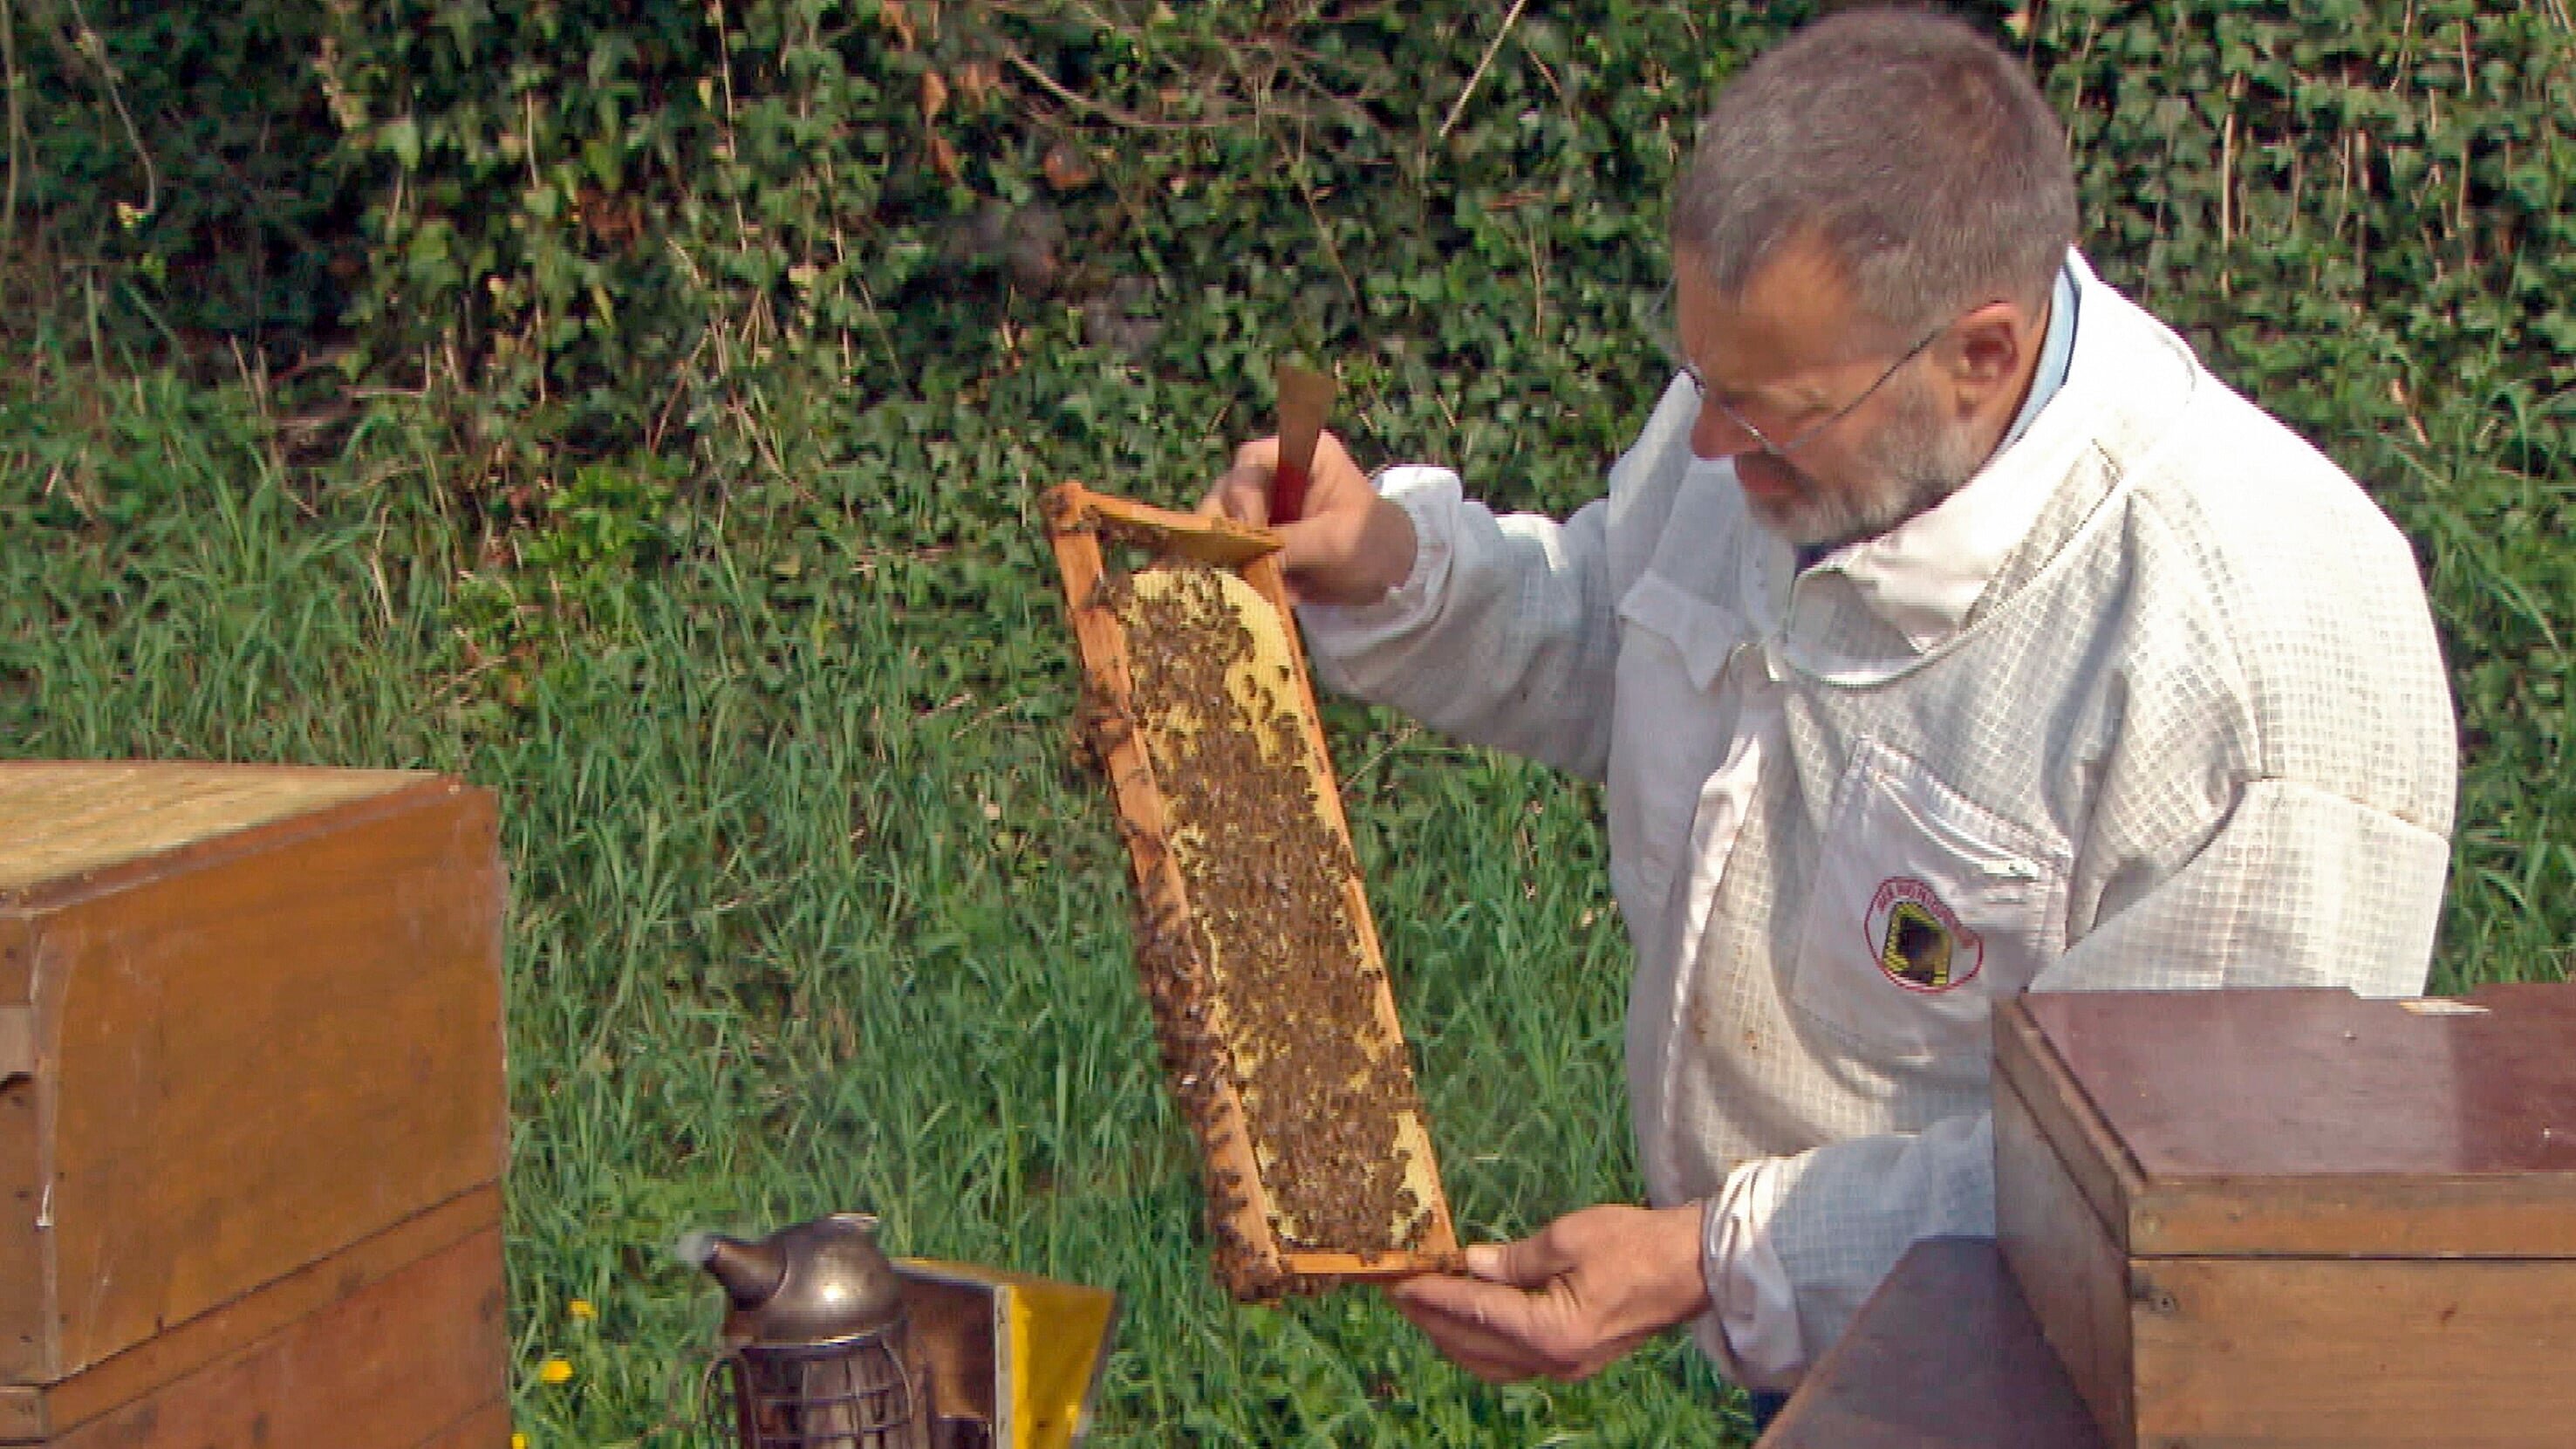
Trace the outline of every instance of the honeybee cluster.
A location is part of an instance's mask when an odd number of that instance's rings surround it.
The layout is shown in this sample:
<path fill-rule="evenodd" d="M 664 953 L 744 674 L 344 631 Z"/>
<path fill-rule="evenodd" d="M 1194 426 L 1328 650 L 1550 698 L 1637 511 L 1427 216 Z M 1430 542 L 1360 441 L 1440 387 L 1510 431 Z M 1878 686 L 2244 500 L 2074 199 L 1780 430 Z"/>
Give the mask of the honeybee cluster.
<path fill-rule="evenodd" d="M 1418 1247 L 1428 1214 L 1407 1181 L 1411 1153 L 1402 1137 L 1402 1118 L 1420 1113 L 1401 1044 L 1376 1014 L 1381 975 L 1369 963 L 1348 903 L 1357 863 L 1319 809 L 1322 774 L 1295 697 L 1294 675 L 1283 654 L 1261 650 L 1228 583 L 1261 608 L 1248 586 L 1213 568 L 1180 564 L 1107 581 L 1105 599 L 1125 630 L 1132 693 L 1124 721 L 1143 741 L 1169 817 L 1167 845 L 1187 887 L 1188 905 L 1145 915 L 1138 950 L 1177 1098 L 1205 1134 L 1219 1080 L 1233 1085 L 1268 1196 L 1272 1229 L 1284 1249 L 1375 1253 Z M 1212 1208 L 1221 1236 L 1242 1184 L 1210 1183 Z M 1219 1268 L 1241 1270 L 1246 1254 L 1220 1238 Z M 1280 1286 L 1234 1281 L 1238 1293 Z"/>

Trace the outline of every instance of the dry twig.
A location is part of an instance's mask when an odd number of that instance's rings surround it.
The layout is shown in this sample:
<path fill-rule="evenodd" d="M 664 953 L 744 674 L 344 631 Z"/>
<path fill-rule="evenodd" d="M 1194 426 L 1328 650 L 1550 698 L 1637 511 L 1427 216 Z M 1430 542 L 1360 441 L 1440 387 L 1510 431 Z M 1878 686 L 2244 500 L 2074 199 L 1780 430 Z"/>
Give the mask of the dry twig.
<path fill-rule="evenodd" d="M 1435 137 L 1435 143 L 1444 142 L 1456 124 L 1504 41 L 1509 35 L 1528 0 L 1515 0 L 1499 29 L 1483 54 L 1464 88 L 1452 107 Z"/>
<path fill-rule="evenodd" d="M 1065 105 L 1125 128 L 1158 131 L 1186 131 L 1210 129 L 1232 123 L 1240 118 L 1230 113 L 1180 121 L 1163 120 L 1146 116 L 1098 101 L 1074 91 L 1012 49 L 1001 51 L 1003 60 Z"/>

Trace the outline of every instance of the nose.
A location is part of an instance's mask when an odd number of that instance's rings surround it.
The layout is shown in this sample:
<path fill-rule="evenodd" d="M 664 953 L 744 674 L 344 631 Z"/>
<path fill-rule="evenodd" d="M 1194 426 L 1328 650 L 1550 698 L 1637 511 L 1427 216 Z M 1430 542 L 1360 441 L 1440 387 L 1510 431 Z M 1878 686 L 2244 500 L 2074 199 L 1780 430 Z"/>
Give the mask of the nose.
<path fill-rule="evenodd" d="M 1704 400 L 1699 405 L 1689 439 L 1693 455 L 1704 460 L 1716 461 L 1754 451 L 1762 447 L 1760 440 L 1714 405 Z"/>

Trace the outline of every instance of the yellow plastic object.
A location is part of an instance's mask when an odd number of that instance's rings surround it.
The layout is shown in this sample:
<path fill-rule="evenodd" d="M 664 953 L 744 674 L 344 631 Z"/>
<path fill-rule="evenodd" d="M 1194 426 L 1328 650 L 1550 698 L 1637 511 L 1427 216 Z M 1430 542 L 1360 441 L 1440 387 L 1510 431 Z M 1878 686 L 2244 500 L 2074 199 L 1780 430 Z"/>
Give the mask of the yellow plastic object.
<path fill-rule="evenodd" d="M 1089 1426 L 1092 1401 L 1113 1338 L 1118 1302 L 1112 1291 L 943 1259 L 896 1258 L 915 1335 L 929 1359 L 939 1415 L 975 1417 L 989 1424 L 995 1449 L 1067 1449 L 1079 1443 Z"/>

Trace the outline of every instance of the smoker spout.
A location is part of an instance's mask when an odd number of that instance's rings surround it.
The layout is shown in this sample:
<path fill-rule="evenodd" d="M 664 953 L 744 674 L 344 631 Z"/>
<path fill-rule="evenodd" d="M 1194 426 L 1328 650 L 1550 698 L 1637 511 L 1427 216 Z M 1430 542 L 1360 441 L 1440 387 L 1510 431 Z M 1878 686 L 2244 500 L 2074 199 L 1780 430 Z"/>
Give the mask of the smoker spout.
<path fill-rule="evenodd" d="M 734 1308 L 754 1310 L 774 1296 L 787 1273 L 784 1255 L 767 1243 L 753 1244 L 698 1229 L 682 1236 L 673 1249 L 678 1257 L 704 1269 L 724 1287 Z"/>

